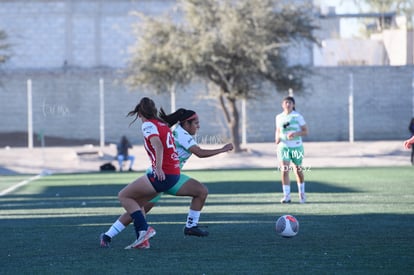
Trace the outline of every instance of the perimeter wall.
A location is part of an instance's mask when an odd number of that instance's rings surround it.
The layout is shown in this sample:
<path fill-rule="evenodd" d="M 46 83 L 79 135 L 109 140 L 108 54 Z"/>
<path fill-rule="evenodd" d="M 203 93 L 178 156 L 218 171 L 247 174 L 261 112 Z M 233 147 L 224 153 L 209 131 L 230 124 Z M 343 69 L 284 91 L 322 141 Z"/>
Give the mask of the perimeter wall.
<path fill-rule="evenodd" d="M 9 70 L 0 75 L 0 117 L 0 133 L 28 131 L 28 113 L 27 80 L 31 79 L 32 87 L 33 131 L 48 136 L 82 139 L 95 139 L 99 141 L 101 128 L 100 119 L 100 88 L 99 81 L 103 78 L 104 96 L 104 130 L 106 142 L 117 142 L 120 136 L 125 134 L 135 143 L 141 143 L 140 122 L 130 125 L 131 119 L 125 117 L 128 111 L 132 110 L 142 96 L 151 96 L 159 106 L 170 112 L 170 98 L 169 94 L 155 95 L 143 90 L 130 91 L 122 83 L 122 79 L 116 70 L 92 70 L 73 69 L 71 70 Z M 305 117 L 310 133 L 305 139 L 311 141 L 344 141 L 349 139 L 349 92 L 353 90 L 354 140 L 401 140 L 409 136 L 408 125 L 413 114 L 413 83 L 414 67 L 404 67 L 370 67 L 314 68 L 314 74 L 308 79 L 306 91 L 294 93 L 297 109 Z M 209 96 L 206 85 L 202 83 L 196 83 L 184 91 L 178 91 L 176 97 L 176 106 L 195 110 L 200 114 L 201 126 L 198 138 L 200 142 L 208 143 L 224 141 L 229 137 L 224 117 L 216 99 Z M 281 100 L 288 93 L 278 93 L 270 89 L 263 96 L 247 102 L 247 142 L 270 142 L 274 141 L 275 115 L 281 111 Z"/>

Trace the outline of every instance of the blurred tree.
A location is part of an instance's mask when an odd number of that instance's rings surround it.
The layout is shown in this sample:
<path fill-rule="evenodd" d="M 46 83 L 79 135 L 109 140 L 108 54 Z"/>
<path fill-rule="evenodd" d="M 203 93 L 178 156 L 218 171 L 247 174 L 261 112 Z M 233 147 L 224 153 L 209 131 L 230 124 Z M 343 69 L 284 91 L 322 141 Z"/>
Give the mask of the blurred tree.
<path fill-rule="evenodd" d="M 145 87 L 157 93 L 170 92 L 172 96 L 171 103 L 173 110 L 175 102 L 173 98 L 178 87 L 187 85 L 193 75 L 189 54 L 191 50 L 189 38 L 181 29 L 176 26 L 170 18 L 162 18 L 156 20 L 138 13 L 134 14 L 139 17 L 139 23 L 133 26 L 133 31 L 137 39 L 136 43 L 131 49 L 131 53 L 132 57 L 128 64 L 127 73 L 126 84 L 131 87 Z"/>
<path fill-rule="evenodd" d="M 171 19 L 146 19 L 136 25 L 137 43 L 134 47 L 128 69 L 127 83 L 133 87 L 147 85 L 159 92 L 167 91 L 169 87 L 188 84 L 194 78 L 205 80 L 214 87 L 210 92 L 217 97 L 225 116 L 236 152 L 240 152 L 239 117 L 237 103 L 238 99 L 252 99 L 260 96 L 265 83 L 271 83 L 280 93 L 292 89 L 299 92 L 303 87 L 303 79 L 310 71 L 303 65 L 289 65 L 286 54 L 288 47 L 295 45 L 317 42 L 312 32 L 317 28 L 313 23 L 312 8 L 305 6 L 283 6 L 282 1 L 260 0 L 222 1 L 218 0 L 181 0 L 179 4 L 179 23 Z"/>

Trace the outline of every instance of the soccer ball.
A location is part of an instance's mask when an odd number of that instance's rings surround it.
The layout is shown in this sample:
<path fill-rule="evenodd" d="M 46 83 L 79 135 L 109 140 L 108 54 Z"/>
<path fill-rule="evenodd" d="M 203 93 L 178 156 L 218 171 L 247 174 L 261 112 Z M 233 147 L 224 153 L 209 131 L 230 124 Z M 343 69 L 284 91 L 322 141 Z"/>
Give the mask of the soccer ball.
<path fill-rule="evenodd" d="M 296 236 L 299 230 L 299 223 L 297 219 L 294 216 L 290 215 L 283 215 L 277 219 L 275 226 L 276 232 L 283 237 L 287 238 Z"/>

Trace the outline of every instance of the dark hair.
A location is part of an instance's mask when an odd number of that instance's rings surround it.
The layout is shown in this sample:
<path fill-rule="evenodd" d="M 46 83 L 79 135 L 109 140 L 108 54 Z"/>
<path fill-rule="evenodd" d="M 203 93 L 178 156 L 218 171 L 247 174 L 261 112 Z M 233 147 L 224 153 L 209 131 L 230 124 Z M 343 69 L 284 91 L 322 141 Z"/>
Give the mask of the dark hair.
<path fill-rule="evenodd" d="M 282 101 L 286 101 L 287 100 L 292 102 L 293 104 L 294 105 L 295 105 L 295 101 L 294 97 L 290 96 L 286 96 Z M 293 106 L 293 110 L 295 110 L 295 106 Z"/>
<path fill-rule="evenodd" d="M 130 125 L 136 121 L 139 115 L 147 119 L 159 119 L 157 115 L 158 111 L 155 104 L 153 100 L 147 97 L 143 97 L 140 101 L 135 107 L 135 109 L 129 112 L 128 111 L 127 117 L 130 116 L 135 116 L 135 118 L 130 124 Z"/>
<path fill-rule="evenodd" d="M 295 103 L 295 99 L 291 96 L 286 96 L 283 100 L 283 101 L 288 100 L 292 102 L 294 105 Z"/>
<path fill-rule="evenodd" d="M 124 134 L 121 138 L 121 139 L 120 143 L 123 144 L 127 144 L 129 142 L 126 136 Z"/>
<path fill-rule="evenodd" d="M 408 128 L 411 133 L 414 134 L 414 116 L 411 120 L 411 121 Z"/>
<path fill-rule="evenodd" d="M 191 123 L 195 118 L 188 120 L 190 118 L 196 114 L 196 112 L 191 110 L 189 110 L 182 108 L 179 109 L 173 113 L 168 115 L 165 112 L 161 107 L 160 110 L 159 117 L 168 123 L 169 127 L 173 126 L 174 125 L 179 121 L 181 125 L 184 121 L 188 121 Z"/>

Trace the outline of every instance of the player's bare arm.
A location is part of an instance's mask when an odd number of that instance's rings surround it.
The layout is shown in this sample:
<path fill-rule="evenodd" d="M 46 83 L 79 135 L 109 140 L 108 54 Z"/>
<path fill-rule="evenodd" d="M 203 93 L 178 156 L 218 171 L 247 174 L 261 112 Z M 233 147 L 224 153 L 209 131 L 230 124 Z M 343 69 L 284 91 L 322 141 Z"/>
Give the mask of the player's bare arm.
<path fill-rule="evenodd" d="M 151 145 L 154 147 L 156 156 L 156 162 L 155 173 L 158 179 L 162 181 L 165 180 L 165 174 L 163 170 L 162 171 L 163 153 L 163 146 L 161 141 L 159 137 L 158 136 L 154 136 L 150 138 Z"/>
<path fill-rule="evenodd" d="M 275 143 L 278 144 L 280 143 L 280 128 L 278 127 L 275 132 Z"/>
<path fill-rule="evenodd" d="M 196 145 L 189 148 L 189 151 L 195 155 L 200 158 L 204 158 L 209 157 L 222 153 L 227 152 L 233 150 L 233 144 L 229 143 L 227 144 L 225 144 L 222 148 L 216 149 L 203 149 L 200 147 Z"/>
<path fill-rule="evenodd" d="M 290 140 L 291 139 L 297 136 L 307 136 L 308 134 L 308 129 L 306 125 L 302 125 L 304 126 L 301 126 L 301 131 L 293 132 L 288 134 L 287 136 Z"/>

